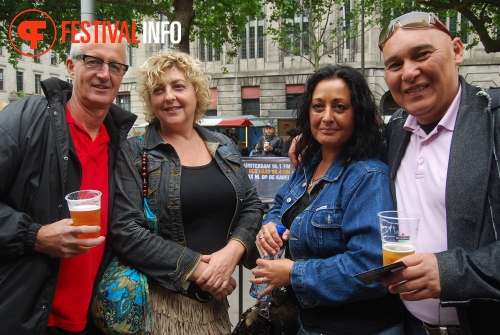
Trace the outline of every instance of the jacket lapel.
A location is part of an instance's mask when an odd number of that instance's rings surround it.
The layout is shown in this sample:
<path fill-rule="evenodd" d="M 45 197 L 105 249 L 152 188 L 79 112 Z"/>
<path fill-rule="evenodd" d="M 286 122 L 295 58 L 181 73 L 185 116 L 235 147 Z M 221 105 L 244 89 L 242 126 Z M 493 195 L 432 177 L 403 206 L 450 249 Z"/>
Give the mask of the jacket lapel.
<path fill-rule="evenodd" d="M 472 250 L 477 248 L 479 228 L 483 220 L 492 153 L 491 117 L 489 112 L 487 99 L 477 95 L 479 89 L 467 84 L 461 78 L 462 92 L 461 101 L 453 135 L 450 153 L 446 186 L 446 202 L 448 233 L 448 249 L 459 245 L 466 250 Z"/>
<path fill-rule="evenodd" d="M 408 116 L 408 114 L 402 110 L 398 110 L 388 125 L 388 163 L 390 171 L 391 183 L 391 190 L 394 203 L 397 209 L 396 191 L 395 188 L 395 182 L 396 174 L 409 142 L 410 141 L 411 133 L 403 128 L 405 122 Z"/>

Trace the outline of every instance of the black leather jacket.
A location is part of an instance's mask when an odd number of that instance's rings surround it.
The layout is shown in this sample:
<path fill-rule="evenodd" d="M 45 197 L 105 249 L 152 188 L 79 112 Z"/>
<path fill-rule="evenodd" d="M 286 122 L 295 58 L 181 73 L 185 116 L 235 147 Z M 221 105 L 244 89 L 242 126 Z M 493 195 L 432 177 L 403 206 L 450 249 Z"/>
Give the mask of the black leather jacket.
<path fill-rule="evenodd" d="M 66 103 L 71 96 L 72 85 L 55 77 L 42 82 L 42 87 L 46 96 L 32 96 L 8 105 L 0 114 L 0 328 L 2 333 L 21 335 L 45 334 L 54 295 L 59 263 L 58 259 L 34 251 L 34 245 L 37 233 L 41 226 L 70 217 L 63 195 L 79 189 L 81 180 L 81 167 L 66 123 L 65 112 Z M 116 153 L 120 142 L 124 141 L 135 120 L 136 116 L 112 104 L 104 123 L 110 138 L 108 153 L 110 182 L 109 205 L 113 204 L 114 182 L 112 175 Z"/>

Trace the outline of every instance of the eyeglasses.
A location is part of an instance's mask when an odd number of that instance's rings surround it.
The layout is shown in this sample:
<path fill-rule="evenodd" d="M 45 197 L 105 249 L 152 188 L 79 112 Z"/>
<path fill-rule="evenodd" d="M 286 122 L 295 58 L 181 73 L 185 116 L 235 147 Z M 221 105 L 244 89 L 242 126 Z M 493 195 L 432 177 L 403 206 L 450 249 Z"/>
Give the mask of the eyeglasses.
<path fill-rule="evenodd" d="M 428 13 L 422 12 L 412 12 L 403 15 L 395 19 L 391 20 L 388 26 L 381 31 L 379 38 L 379 49 L 382 50 L 383 46 L 387 41 L 394 33 L 396 28 L 396 24 L 399 23 L 400 27 L 404 29 L 414 29 L 427 28 L 432 24 L 437 28 L 447 34 L 453 39 L 453 36 L 443 23 L 436 18 L 432 15 Z"/>
<path fill-rule="evenodd" d="M 83 55 L 78 55 L 74 57 L 74 59 L 83 60 L 84 66 L 88 69 L 94 70 L 98 70 L 102 68 L 103 64 L 107 64 L 109 69 L 110 73 L 116 76 L 124 76 L 130 66 L 117 62 L 107 62 L 100 58 L 93 56 L 82 54 Z"/>

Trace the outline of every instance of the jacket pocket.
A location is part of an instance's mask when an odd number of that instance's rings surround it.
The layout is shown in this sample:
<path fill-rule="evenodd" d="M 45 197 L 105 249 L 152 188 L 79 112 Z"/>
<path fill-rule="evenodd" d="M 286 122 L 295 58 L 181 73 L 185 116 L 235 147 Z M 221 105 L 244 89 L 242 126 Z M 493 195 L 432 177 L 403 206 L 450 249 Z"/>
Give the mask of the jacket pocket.
<path fill-rule="evenodd" d="M 322 257 L 328 257 L 340 253 L 344 251 L 343 239 L 341 225 L 343 218 L 343 213 L 340 206 L 334 204 L 332 205 L 321 206 L 312 212 L 311 221 L 311 231 L 308 232 L 308 237 L 310 240 L 312 245 L 320 255 Z"/>

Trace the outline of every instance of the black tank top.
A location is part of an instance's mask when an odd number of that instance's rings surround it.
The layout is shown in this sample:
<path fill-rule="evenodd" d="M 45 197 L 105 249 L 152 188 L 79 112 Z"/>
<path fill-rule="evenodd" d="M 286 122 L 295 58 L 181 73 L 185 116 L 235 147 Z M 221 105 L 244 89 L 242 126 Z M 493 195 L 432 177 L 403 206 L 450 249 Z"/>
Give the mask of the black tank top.
<path fill-rule="evenodd" d="M 190 167 L 182 166 L 181 182 L 180 189 L 182 217 L 187 247 L 203 254 L 210 254 L 223 248 L 227 243 L 228 230 L 236 208 L 236 193 L 231 183 L 224 174 L 214 159 L 208 165 L 196 167 Z"/>

